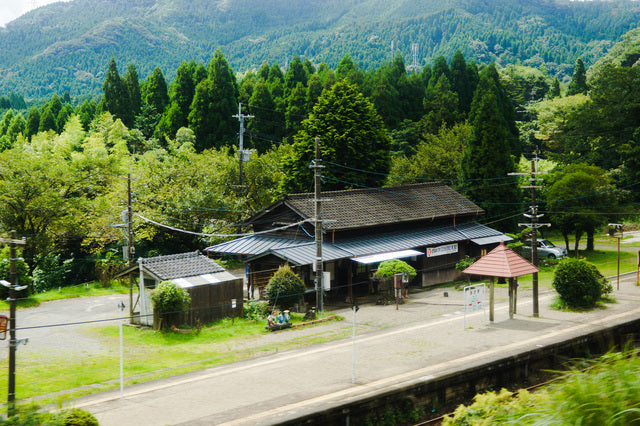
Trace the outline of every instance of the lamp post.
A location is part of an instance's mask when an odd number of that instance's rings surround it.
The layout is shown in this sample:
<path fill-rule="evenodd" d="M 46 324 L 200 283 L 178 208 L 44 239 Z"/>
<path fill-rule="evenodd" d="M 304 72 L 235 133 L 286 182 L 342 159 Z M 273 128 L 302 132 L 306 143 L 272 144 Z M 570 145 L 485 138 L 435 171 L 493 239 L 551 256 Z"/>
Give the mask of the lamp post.
<path fill-rule="evenodd" d="M 609 236 L 617 238 L 617 290 L 619 290 L 620 278 L 620 241 L 623 237 L 623 233 L 622 224 L 616 223 L 609 223 Z"/>

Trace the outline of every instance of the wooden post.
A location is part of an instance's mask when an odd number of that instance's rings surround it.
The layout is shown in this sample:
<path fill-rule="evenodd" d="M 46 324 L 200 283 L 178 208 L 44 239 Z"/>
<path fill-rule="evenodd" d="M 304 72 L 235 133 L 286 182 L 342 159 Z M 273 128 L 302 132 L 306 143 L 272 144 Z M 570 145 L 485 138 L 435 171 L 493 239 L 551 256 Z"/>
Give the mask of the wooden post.
<path fill-rule="evenodd" d="M 490 286 L 490 322 L 494 322 L 494 302 L 495 298 L 494 297 L 494 293 L 495 277 L 491 277 Z"/>
<path fill-rule="evenodd" d="M 508 285 L 509 305 L 509 318 L 513 320 L 513 309 L 514 311 L 513 302 L 513 278 L 510 277 L 508 280 Z"/>

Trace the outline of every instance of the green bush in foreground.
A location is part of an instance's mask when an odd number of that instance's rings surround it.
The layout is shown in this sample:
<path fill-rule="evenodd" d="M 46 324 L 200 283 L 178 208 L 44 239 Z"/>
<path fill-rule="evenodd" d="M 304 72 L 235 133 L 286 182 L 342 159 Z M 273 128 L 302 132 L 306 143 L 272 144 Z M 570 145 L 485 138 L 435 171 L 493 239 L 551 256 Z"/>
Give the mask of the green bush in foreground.
<path fill-rule="evenodd" d="M 99 426 L 97 419 L 89 412 L 85 410 L 77 408 L 66 409 L 56 413 L 43 413 L 38 411 L 39 407 L 35 405 L 16 406 L 16 414 L 8 419 L 4 419 L 0 418 L 0 425 L 3 426 L 92 426 Z"/>
<path fill-rule="evenodd" d="M 455 411 L 453 417 L 445 418 L 443 425 L 487 425 L 502 424 L 525 425 L 555 425 L 610 426 L 640 424 L 640 378 L 637 373 L 640 368 L 640 360 L 635 354 L 630 357 L 623 353 L 608 354 L 589 370 L 572 372 L 565 378 L 545 388 L 532 393 L 521 389 L 516 397 L 512 397 L 512 393 L 503 388 L 499 393 L 491 392 L 475 395 L 474 403 L 469 406 L 460 405 Z"/>
<path fill-rule="evenodd" d="M 593 307 L 603 294 L 608 292 L 607 280 L 597 269 L 593 264 L 582 259 L 576 259 L 570 258 L 561 262 L 555 270 L 552 284 L 554 288 L 558 293 L 562 301 L 571 307 L 582 308 L 586 308 Z"/>

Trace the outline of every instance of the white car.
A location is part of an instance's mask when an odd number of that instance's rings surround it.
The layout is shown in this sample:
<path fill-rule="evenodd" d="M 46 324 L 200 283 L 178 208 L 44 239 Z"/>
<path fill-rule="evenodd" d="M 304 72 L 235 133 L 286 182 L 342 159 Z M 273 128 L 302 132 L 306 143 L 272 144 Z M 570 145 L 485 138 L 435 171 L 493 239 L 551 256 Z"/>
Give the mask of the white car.
<path fill-rule="evenodd" d="M 568 254 L 566 249 L 561 247 L 556 246 L 548 240 L 544 239 L 538 239 L 537 242 L 537 252 L 538 258 L 546 258 L 550 259 L 563 258 L 567 257 Z M 531 251 L 531 245 L 523 245 L 522 248 L 523 252 L 529 254 Z"/>

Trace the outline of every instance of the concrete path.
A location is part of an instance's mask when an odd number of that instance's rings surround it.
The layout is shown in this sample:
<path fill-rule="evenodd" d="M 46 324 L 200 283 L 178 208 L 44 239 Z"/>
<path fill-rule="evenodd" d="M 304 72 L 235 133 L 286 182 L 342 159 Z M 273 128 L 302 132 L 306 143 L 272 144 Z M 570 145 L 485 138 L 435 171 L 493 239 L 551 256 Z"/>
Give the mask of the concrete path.
<path fill-rule="evenodd" d="M 482 312 L 472 314 L 465 317 L 462 312 L 462 291 L 450 291 L 446 298 L 442 290 L 413 293 L 407 304 L 385 306 L 363 305 L 356 315 L 356 339 L 349 337 L 341 340 L 290 351 L 125 388 L 123 398 L 118 390 L 76 399 L 69 405 L 86 409 L 97 417 L 101 425 L 163 425 L 172 424 L 207 425 L 216 424 L 239 425 L 274 424 L 335 404 L 369 395 L 383 389 L 446 374 L 464 367 L 538 347 L 640 317 L 640 287 L 635 287 L 635 274 L 621 279 L 621 289 L 613 294 L 618 301 L 605 309 L 582 313 L 559 312 L 548 308 L 556 293 L 548 291 L 540 295 L 540 318 L 533 318 L 530 294 L 519 294 L 518 313 L 512 321 L 508 317 L 505 289 L 498 291 L 495 324 L 485 324 Z M 336 312 L 345 317 L 339 327 L 352 327 L 352 310 L 345 308 Z M 298 330 L 286 330 L 278 333 L 296 333 Z"/>

